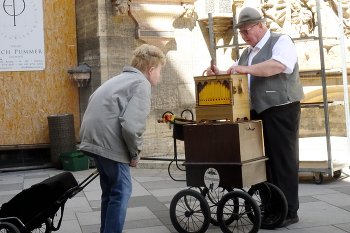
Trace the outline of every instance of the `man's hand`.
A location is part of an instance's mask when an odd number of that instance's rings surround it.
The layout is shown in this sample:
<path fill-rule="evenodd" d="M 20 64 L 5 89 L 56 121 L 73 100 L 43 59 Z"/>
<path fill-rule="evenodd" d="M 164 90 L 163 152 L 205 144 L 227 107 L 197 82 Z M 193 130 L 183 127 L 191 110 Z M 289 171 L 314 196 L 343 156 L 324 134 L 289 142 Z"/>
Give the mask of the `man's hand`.
<path fill-rule="evenodd" d="M 131 167 L 136 167 L 136 166 L 140 160 L 140 156 L 136 156 L 138 157 L 134 157 L 131 161 L 129 165 Z"/>
<path fill-rule="evenodd" d="M 243 74 L 247 74 L 248 70 L 247 71 L 247 66 L 241 66 L 237 65 L 239 66 L 232 66 L 227 70 L 227 74 L 233 74 L 238 73 Z"/>
<path fill-rule="evenodd" d="M 221 71 L 220 71 L 218 67 L 214 65 L 211 67 L 211 66 L 207 68 L 206 72 L 207 74 L 207 76 L 212 76 L 214 75 L 225 74 Z M 213 69 L 213 70 L 211 69 L 212 67 Z"/>

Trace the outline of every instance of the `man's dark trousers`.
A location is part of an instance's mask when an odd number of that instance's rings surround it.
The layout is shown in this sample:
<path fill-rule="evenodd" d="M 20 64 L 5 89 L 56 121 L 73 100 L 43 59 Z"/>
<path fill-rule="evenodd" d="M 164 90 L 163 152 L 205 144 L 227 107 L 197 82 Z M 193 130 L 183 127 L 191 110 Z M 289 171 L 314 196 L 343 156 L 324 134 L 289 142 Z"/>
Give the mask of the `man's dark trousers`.
<path fill-rule="evenodd" d="M 288 204 L 288 217 L 295 217 L 299 208 L 298 190 L 299 180 L 298 171 L 299 173 L 299 128 L 301 109 L 300 102 L 294 102 L 288 104 L 269 108 L 259 114 L 254 110 L 251 111 L 251 120 L 261 119 L 263 123 L 263 128 L 265 153 L 269 158 L 267 165 L 268 165 L 268 181 L 276 185 L 285 194 Z"/>

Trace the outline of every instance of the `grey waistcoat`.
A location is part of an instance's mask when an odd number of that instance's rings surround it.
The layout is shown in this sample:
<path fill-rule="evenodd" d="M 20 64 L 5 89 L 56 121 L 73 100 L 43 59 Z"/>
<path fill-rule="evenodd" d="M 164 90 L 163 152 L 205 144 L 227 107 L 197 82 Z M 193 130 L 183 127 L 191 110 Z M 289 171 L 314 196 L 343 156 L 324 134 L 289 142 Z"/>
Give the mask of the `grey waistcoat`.
<path fill-rule="evenodd" d="M 252 105 L 258 114 L 271 107 L 291 102 L 299 101 L 303 99 L 304 97 L 303 89 L 300 81 L 299 72 L 299 67 L 297 62 L 291 74 L 281 73 L 268 77 L 250 76 L 250 96 Z M 272 55 L 272 50 L 275 44 L 278 40 L 281 35 L 272 32 L 270 37 L 266 43 L 261 49 L 254 57 L 252 61 L 252 65 L 260 63 L 265 61 L 271 59 Z M 246 49 L 240 58 L 238 65 L 247 66 L 248 64 L 249 56 L 248 49 Z"/>

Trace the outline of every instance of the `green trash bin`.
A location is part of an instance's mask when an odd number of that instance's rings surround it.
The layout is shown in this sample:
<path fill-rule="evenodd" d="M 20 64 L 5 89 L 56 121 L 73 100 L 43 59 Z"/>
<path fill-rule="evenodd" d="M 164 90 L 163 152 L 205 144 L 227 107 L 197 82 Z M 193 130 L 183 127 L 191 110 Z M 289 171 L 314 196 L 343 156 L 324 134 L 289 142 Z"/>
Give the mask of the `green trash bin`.
<path fill-rule="evenodd" d="M 83 154 L 82 152 L 78 151 L 72 151 L 68 152 L 60 153 L 60 156 L 63 168 L 66 171 L 78 171 L 85 170 L 89 169 L 89 157 Z"/>

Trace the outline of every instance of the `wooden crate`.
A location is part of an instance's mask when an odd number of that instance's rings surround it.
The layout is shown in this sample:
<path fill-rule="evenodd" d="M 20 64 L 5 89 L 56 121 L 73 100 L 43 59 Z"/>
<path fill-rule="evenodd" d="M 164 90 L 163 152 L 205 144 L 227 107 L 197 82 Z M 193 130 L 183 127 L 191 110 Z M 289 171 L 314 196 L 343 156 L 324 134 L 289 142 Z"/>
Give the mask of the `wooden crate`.
<path fill-rule="evenodd" d="M 205 187 L 204 174 L 208 168 L 213 168 L 217 170 L 219 174 L 219 187 L 230 188 L 228 187 L 239 188 L 243 188 L 252 185 L 260 183 L 266 181 L 266 163 L 267 157 L 262 157 L 257 159 L 243 162 L 239 163 L 197 163 L 185 162 L 184 164 L 186 167 L 186 178 L 187 186 L 200 187 Z"/>
<path fill-rule="evenodd" d="M 250 119 L 249 96 L 247 75 L 237 74 L 232 74 L 230 75 L 204 76 L 194 77 L 196 92 L 196 120 L 198 122 L 204 119 L 212 120 L 227 119 L 234 121 L 245 118 Z"/>
<path fill-rule="evenodd" d="M 185 158 L 186 162 L 218 163 L 231 162 L 243 162 L 265 156 L 263 137 L 262 120 L 258 120 L 256 121 L 232 122 L 209 123 L 205 123 L 186 125 L 183 128 L 185 147 Z"/>

